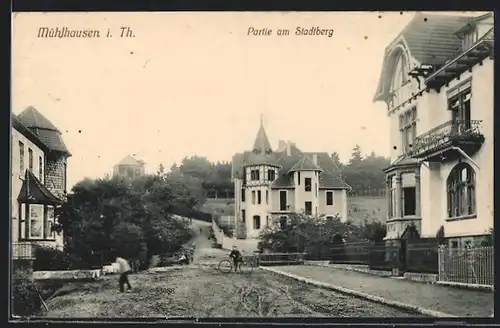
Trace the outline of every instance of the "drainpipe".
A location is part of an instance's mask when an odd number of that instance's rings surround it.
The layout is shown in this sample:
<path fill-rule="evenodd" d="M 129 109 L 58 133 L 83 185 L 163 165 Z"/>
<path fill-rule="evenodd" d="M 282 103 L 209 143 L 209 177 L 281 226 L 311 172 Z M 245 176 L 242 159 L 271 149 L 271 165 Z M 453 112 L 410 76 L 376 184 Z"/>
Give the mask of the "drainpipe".
<path fill-rule="evenodd" d="M 469 155 L 468 155 L 461 149 L 458 147 L 455 146 L 451 147 L 451 148 L 458 151 L 459 152 L 466 158 L 475 166 L 476 166 L 477 169 L 480 170 L 480 168 L 472 159 Z"/>

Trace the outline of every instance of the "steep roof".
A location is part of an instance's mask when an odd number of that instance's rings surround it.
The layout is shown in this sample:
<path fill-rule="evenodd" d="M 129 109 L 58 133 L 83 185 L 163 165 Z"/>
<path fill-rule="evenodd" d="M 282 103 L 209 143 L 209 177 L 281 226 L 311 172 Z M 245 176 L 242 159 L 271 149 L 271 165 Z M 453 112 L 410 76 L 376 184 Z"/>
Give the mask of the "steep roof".
<path fill-rule="evenodd" d="M 47 146 L 41 141 L 35 133 L 21 123 L 15 114 L 11 114 L 12 127 L 20 132 L 20 133 L 37 146 L 44 151 L 48 151 L 49 150 Z"/>
<path fill-rule="evenodd" d="M 142 166 L 143 164 L 143 162 L 134 158 L 134 157 L 130 155 L 126 155 L 117 165 L 118 166 Z"/>
<path fill-rule="evenodd" d="M 259 129 L 251 152 L 248 152 L 244 161 L 243 165 L 257 165 L 261 164 L 274 165 L 276 164 L 276 155 L 274 154 L 268 138 L 263 125 L 262 121 Z"/>
<path fill-rule="evenodd" d="M 322 171 L 322 170 L 309 156 L 305 155 L 303 155 L 301 159 L 295 163 L 296 164 L 292 166 L 292 168 L 287 172 L 290 173 L 297 171 Z"/>
<path fill-rule="evenodd" d="M 414 17 L 392 42 L 386 48 L 383 61 L 383 65 L 381 74 L 374 99 L 376 101 L 385 99 L 389 91 L 391 78 L 394 72 L 396 61 L 401 53 L 401 48 L 396 47 L 399 45 L 406 49 L 412 57 L 416 59 L 421 65 L 431 65 L 437 68 L 441 66 L 449 59 L 454 56 L 461 47 L 461 41 L 455 33 L 460 28 L 474 17 L 470 16 L 461 16 L 417 13 Z"/>
<path fill-rule="evenodd" d="M 51 122 L 36 109 L 30 105 L 18 115 L 17 118 L 20 123 L 31 130 L 51 151 L 57 151 L 65 154 L 70 157 L 71 155 L 62 138 L 61 133 L 52 122 Z"/>
<path fill-rule="evenodd" d="M 57 197 L 50 192 L 36 177 L 30 170 L 25 170 L 25 178 L 22 185 L 20 193 L 18 196 L 18 201 L 25 203 L 52 204 L 60 204 L 62 201 Z"/>
<path fill-rule="evenodd" d="M 326 189 L 352 189 L 349 185 L 342 180 L 339 169 L 331 157 L 325 152 L 303 152 L 292 142 L 288 141 L 285 147 L 278 148 L 278 150 L 273 152 L 270 147 L 270 144 L 262 124 L 261 124 L 254 145 L 253 151 L 248 151 L 234 154 L 232 160 L 232 178 L 244 179 L 244 167 L 248 165 L 266 164 L 273 165 L 279 168 L 276 180 L 272 183 L 271 188 L 276 189 L 294 187 L 292 175 L 289 173 L 298 170 L 316 170 L 320 171 L 319 188 Z M 317 164 L 312 160 L 316 156 Z M 263 153 L 264 148 L 269 151 Z"/>

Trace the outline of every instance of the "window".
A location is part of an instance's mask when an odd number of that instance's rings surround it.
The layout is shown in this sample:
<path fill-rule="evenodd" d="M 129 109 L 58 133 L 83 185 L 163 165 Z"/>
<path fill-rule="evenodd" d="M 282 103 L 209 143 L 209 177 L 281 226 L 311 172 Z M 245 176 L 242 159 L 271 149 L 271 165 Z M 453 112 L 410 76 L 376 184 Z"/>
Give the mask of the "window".
<path fill-rule="evenodd" d="M 256 181 L 256 180 L 260 180 L 260 171 L 256 169 L 255 170 L 251 170 L 251 180 Z"/>
<path fill-rule="evenodd" d="M 310 178 L 305 178 L 305 190 L 306 192 L 310 192 L 312 189 L 312 179 Z"/>
<path fill-rule="evenodd" d="M 245 210 L 241 210 L 242 218 L 242 223 L 245 223 L 246 221 L 246 212 Z"/>
<path fill-rule="evenodd" d="M 243 187 L 241 190 L 241 201 L 244 202 L 245 202 L 245 190 Z"/>
<path fill-rule="evenodd" d="M 33 151 L 30 147 L 28 150 L 29 164 L 29 169 L 32 173 L 33 171 Z"/>
<path fill-rule="evenodd" d="M 267 171 L 268 179 L 270 181 L 274 181 L 275 179 L 275 171 L 271 169 Z"/>
<path fill-rule="evenodd" d="M 19 144 L 20 163 L 20 170 L 21 174 L 24 174 L 25 166 L 24 162 L 25 156 L 25 151 L 23 142 L 20 141 Z"/>
<path fill-rule="evenodd" d="M 300 176 L 300 172 L 297 172 L 298 185 L 300 185 L 300 180 L 301 180 Z"/>
<path fill-rule="evenodd" d="M 39 204 L 29 204 L 29 238 L 43 238 L 44 215 L 44 206 Z"/>
<path fill-rule="evenodd" d="M 411 215 L 415 215 L 416 213 L 416 188 L 414 187 L 405 187 L 403 188 L 402 189 L 402 198 L 403 196 L 402 202 L 403 206 L 402 210 L 403 216 Z"/>
<path fill-rule="evenodd" d="M 389 209 L 388 207 L 389 213 L 389 217 L 391 218 L 395 217 L 396 213 L 395 209 L 396 203 L 396 189 L 394 181 L 395 177 L 396 176 L 389 176 L 387 181 L 389 189 L 389 196 L 388 194 L 389 200 Z"/>
<path fill-rule="evenodd" d="M 305 214 L 308 215 L 312 215 L 312 203 L 313 202 L 307 201 L 305 203 Z"/>
<path fill-rule="evenodd" d="M 270 224 L 269 220 L 269 216 L 266 216 L 266 226 L 269 227 L 269 222 Z"/>
<path fill-rule="evenodd" d="M 473 44 L 477 41 L 478 35 L 477 29 L 474 28 L 473 30 L 463 36 L 462 43 L 462 49 L 465 50 L 469 49 Z"/>
<path fill-rule="evenodd" d="M 448 107 L 452 114 L 452 119 L 453 123 L 452 128 L 452 133 L 456 134 L 460 134 L 465 133 L 471 129 L 471 95 L 470 80 L 469 82 L 458 88 L 455 92 L 451 92 L 449 96 L 448 103 Z"/>
<path fill-rule="evenodd" d="M 280 193 L 280 210 L 283 211 L 287 210 L 287 191 L 285 190 L 281 190 Z"/>
<path fill-rule="evenodd" d="M 43 184 L 43 159 L 40 155 L 39 158 L 39 179 Z"/>
<path fill-rule="evenodd" d="M 280 219 L 280 228 L 282 229 L 286 229 L 287 224 L 287 220 L 288 220 L 286 216 L 281 216 Z"/>
<path fill-rule="evenodd" d="M 269 202 L 269 192 L 270 191 L 266 190 L 266 204 L 270 203 Z"/>
<path fill-rule="evenodd" d="M 258 190 L 257 193 L 257 204 L 261 204 L 261 190 Z"/>
<path fill-rule="evenodd" d="M 46 209 L 46 219 L 45 221 L 46 223 L 44 231 L 44 238 L 49 239 L 55 239 L 55 231 L 53 231 L 54 221 L 55 221 L 54 212 L 54 207 L 52 206 L 47 206 Z"/>
<path fill-rule="evenodd" d="M 318 197 L 318 192 L 317 183 L 315 183 L 315 197 Z"/>
<path fill-rule="evenodd" d="M 252 191 L 252 204 L 255 204 L 256 200 L 256 195 L 255 191 Z"/>
<path fill-rule="evenodd" d="M 253 225 L 255 230 L 260 229 L 260 217 L 259 215 L 255 215 L 254 217 L 253 215 Z"/>
<path fill-rule="evenodd" d="M 63 192 L 66 193 L 67 183 L 67 162 L 64 162 L 64 169 L 63 186 Z"/>
<path fill-rule="evenodd" d="M 330 206 L 333 205 L 333 191 L 327 191 L 326 194 L 326 205 Z"/>
<path fill-rule="evenodd" d="M 452 169 L 447 180 L 447 197 L 448 217 L 450 218 L 470 215 L 474 215 L 476 210 L 475 205 L 475 173 L 471 166 L 465 163 L 460 163 Z"/>
<path fill-rule="evenodd" d="M 416 107 L 414 107 L 406 112 L 400 116 L 400 129 L 402 149 L 404 153 L 408 152 L 413 144 L 416 137 L 416 129 L 417 111 Z"/>

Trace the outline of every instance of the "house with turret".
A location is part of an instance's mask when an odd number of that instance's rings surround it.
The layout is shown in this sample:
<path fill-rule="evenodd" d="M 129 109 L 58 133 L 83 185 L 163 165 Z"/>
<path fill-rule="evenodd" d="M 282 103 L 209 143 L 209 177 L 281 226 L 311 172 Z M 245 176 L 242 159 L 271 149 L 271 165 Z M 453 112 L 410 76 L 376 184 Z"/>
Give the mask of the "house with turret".
<path fill-rule="evenodd" d="M 234 155 L 232 161 L 232 175 L 235 191 L 235 205 L 236 233 L 238 239 L 257 239 L 261 231 L 268 227 L 284 224 L 292 213 L 302 213 L 313 218 L 322 216 L 333 217 L 338 216 L 343 220 L 347 220 L 347 192 L 351 187 L 342 180 L 339 169 L 327 152 L 305 152 L 299 149 L 296 144 L 289 141 L 280 141 L 277 149 L 273 150 L 261 121 L 253 147 L 249 150 Z"/>
<path fill-rule="evenodd" d="M 30 260 L 33 256 L 33 245 L 47 245 L 63 249 L 63 238 L 62 233 L 56 233 L 52 228 L 56 223 L 55 210 L 65 200 L 67 184 L 67 160 L 71 155 L 62 138 L 61 133 L 49 120 L 33 107 L 29 107 L 17 115 L 11 114 L 11 224 L 12 256 L 15 259 L 23 259 Z"/>
<path fill-rule="evenodd" d="M 383 60 L 383 66 L 374 101 L 385 102 L 390 123 L 390 140 L 391 164 L 385 171 L 387 186 L 387 241 L 399 239 L 408 225 L 414 225 L 422 237 L 435 237 L 440 227 L 444 227 L 446 245 L 454 248 L 480 244 L 493 225 L 494 202 L 493 195 L 494 168 L 493 163 L 494 133 L 494 18 L 492 13 L 475 17 L 461 15 L 425 14 L 418 13 L 387 47 Z"/>

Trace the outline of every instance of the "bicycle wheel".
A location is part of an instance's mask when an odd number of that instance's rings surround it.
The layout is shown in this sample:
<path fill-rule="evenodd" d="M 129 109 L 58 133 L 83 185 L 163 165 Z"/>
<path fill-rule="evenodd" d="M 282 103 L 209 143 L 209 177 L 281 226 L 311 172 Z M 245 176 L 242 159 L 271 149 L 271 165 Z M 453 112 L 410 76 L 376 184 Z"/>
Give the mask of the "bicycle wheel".
<path fill-rule="evenodd" d="M 253 270 L 253 266 L 252 262 L 248 261 L 243 261 L 245 262 L 240 263 L 239 270 L 241 273 L 245 273 L 247 274 L 252 272 Z"/>
<path fill-rule="evenodd" d="M 228 260 L 223 260 L 219 262 L 218 266 L 218 270 L 224 273 L 228 273 L 231 272 L 232 268 L 232 263 Z"/>

